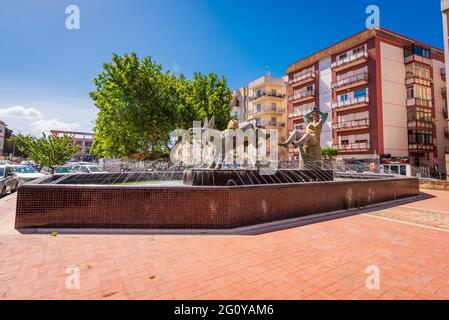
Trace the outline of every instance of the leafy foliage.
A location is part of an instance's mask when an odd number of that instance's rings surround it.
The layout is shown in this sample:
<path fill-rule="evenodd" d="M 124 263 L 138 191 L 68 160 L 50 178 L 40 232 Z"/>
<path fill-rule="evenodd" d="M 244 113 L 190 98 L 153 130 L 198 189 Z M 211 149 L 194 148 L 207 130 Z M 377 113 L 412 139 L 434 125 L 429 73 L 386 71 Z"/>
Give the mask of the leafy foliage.
<path fill-rule="evenodd" d="M 179 128 L 187 129 L 191 127 L 194 120 L 200 120 L 206 117 L 216 116 L 217 129 L 225 128 L 230 116 L 230 109 L 231 91 L 227 85 L 226 79 L 221 79 L 215 74 L 204 75 L 200 73 L 195 73 L 192 80 L 186 79 L 182 74 L 178 77 L 162 70 L 162 66 L 153 61 L 149 56 L 140 60 L 134 52 L 122 56 L 114 55 L 112 61 L 103 65 L 104 70 L 94 79 L 96 91 L 89 93 L 99 110 L 95 130 L 95 138 L 92 150 L 97 156 L 113 157 L 117 156 L 124 157 L 131 156 L 142 159 L 154 159 L 167 156 L 168 152 L 169 133 L 173 130 Z"/>
<path fill-rule="evenodd" d="M 326 159 L 331 160 L 335 159 L 338 155 L 339 154 L 337 149 L 335 148 L 322 148 L 321 151 L 322 156 Z"/>
<path fill-rule="evenodd" d="M 18 147 L 21 152 L 27 155 L 40 166 L 46 166 L 53 169 L 58 166 L 63 165 L 69 160 L 75 156 L 79 150 L 79 146 L 75 145 L 71 137 L 67 135 L 61 137 L 57 137 L 52 135 L 46 135 L 44 132 L 40 138 L 33 137 L 32 135 L 26 135 L 18 134 L 16 137 L 18 143 Z"/>

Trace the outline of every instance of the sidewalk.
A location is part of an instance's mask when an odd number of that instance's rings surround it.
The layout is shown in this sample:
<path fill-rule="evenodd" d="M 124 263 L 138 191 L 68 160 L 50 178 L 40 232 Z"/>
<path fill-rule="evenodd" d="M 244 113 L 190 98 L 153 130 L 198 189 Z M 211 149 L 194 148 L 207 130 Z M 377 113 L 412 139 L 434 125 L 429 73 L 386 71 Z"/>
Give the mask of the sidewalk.
<path fill-rule="evenodd" d="M 449 232 L 372 216 L 370 213 L 255 236 L 127 235 L 16 235 L 0 236 L 0 299 L 139 299 L 385 299 L 449 299 Z M 437 197 L 406 205 L 416 209 L 431 208 L 449 212 L 449 194 L 426 190 L 426 192 Z M 370 290 L 366 287 L 367 269 L 370 265 L 380 269 L 380 290 Z M 68 266 L 80 269 L 80 290 L 68 290 L 66 284 Z M 1 199 L 0 212 L 6 206 Z"/>

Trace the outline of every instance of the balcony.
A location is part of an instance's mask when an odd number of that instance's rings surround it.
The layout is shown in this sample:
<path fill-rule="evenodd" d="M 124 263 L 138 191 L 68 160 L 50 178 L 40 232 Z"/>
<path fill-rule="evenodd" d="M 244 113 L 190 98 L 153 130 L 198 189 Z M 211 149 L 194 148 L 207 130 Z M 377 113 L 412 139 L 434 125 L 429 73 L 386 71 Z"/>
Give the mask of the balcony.
<path fill-rule="evenodd" d="M 358 120 L 347 121 L 335 123 L 332 126 L 333 130 L 339 131 L 343 131 L 359 129 L 364 129 L 369 128 L 369 119 L 362 119 Z"/>
<path fill-rule="evenodd" d="M 289 97 L 289 101 L 295 103 L 306 102 L 304 101 L 313 100 L 315 97 L 315 91 L 305 91 L 303 92 L 294 94 L 294 95 Z"/>
<path fill-rule="evenodd" d="M 368 73 L 365 72 L 363 73 L 346 78 L 340 80 L 336 82 L 332 83 L 332 89 L 336 91 L 339 91 L 348 89 L 359 86 L 368 84 Z"/>
<path fill-rule="evenodd" d="M 416 54 L 412 54 L 410 55 L 405 57 L 404 60 L 405 64 L 406 64 L 414 62 L 419 62 L 424 64 L 431 65 L 431 60 L 420 55 Z"/>
<path fill-rule="evenodd" d="M 433 144 L 419 143 L 411 144 L 409 143 L 408 147 L 409 151 L 416 152 L 428 152 L 434 150 L 434 146 Z"/>
<path fill-rule="evenodd" d="M 275 98 L 284 99 L 286 95 L 278 92 L 277 91 L 275 92 L 267 90 L 263 90 L 265 91 L 261 91 L 260 94 L 252 95 L 254 96 L 249 97 L 249 100 L 256 100 L 263 97 L 270 97 Z"/>
<path fill-rule="evenodd" d="M 259 125 L 264 127 L 268 129 L 273 128 L 283 128 L 287 125 L 286 124 L 285 122 L 276 121 L 262 120 L 263 121 L 259 121 Z"/>
<path fill-rule="evenodd" d="M 308 109 L 301 110 L 297 110 L 292 113 L 289 113 L 289 118 L 303 118 L 306 114 L 311 112 L 312 110 L 313 112 L 313 108 L 306 108 Z"/>
<path fill-rule="evenodd" d="M 364 96 L 362 97 L 354 98 L 344 101 L 340 101 L 332 103 L 332 109 L 334 109 L 338 111 L 344 110 L 357 109 L 355 108 L 368 107 L 369 105 L 369 98 L 368 96 Z"/>
<path fill-rule="evenodd" d="M 274 107 L 267 105 L 262 105 L 261 107 L 257 107 L 252 110 L 252 114 L 260 114 L 267 113 L 278 114 L 282 114 L 286 111 L 284 110 L 286 109 L 278 107 Z"/>
<path fill-rule="evenodd" d="M 346 153 L 365 152 L 369 152 L 371 148 L 371 146 L 369 142 L 365 142 L 361 143 L 354 143 L 342 144 L 334 145 L 335 149 L 336 147 L 338 151 L 340 153 Z"/>
<path fill-rule="evenodd" d="M 427 86 L 431 86 L 433 82 L 432 78 L 426 74 L 422 72 L 407 72 L 406 75 L 406 85 L 411 85 L 415 84 Z"/>
<path fill-rule="evenodd" d="M 311 71 L 297 76 L 296 76 L 291 80 L 287 83 L 290 85 L 295 87 L 298 86 L 306 84 L 315 80 L 316 77 L 315 72 Z"/>
<path fill-rule="evenodd" d="M 409 129 L 417 129 L 428 130 L 432 130 L 433 128 L 433 121 L 423 120 L 411 120 L 407 122 L 408 128 Z"/>
<path fill-rule="evenodd" d="M 433 106 L 433 100 L 417 98 L 408 98 L 406 102 L 407 107 L 419 107 L 432 108 Z"/>
<path fill-rule="evenodd" d="M 350 68 L 354 66 L 362 64 L 368 61 L 368 53 L 367 51 L 363 51 L 356 54 L 352 54 L 347 56 L 346 58 L 340 59 L 339 59 L 331 64 L 331 67 L 333 71 L 338 72 L 345 69 Z"/>

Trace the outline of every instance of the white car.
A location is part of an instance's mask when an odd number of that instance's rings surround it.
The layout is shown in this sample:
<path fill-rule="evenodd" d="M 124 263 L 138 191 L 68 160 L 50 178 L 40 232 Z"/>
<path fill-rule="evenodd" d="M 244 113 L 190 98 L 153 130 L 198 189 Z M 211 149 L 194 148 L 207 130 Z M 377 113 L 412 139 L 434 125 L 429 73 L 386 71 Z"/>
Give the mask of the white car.
<path fill-rule="evenodd" d="M 94 164 L 85 164 L 81 165 L 74 165 L 72 168 L 72 172 L 75 173 L 91 174 L 94 173 L 107 173 L 107 171 L 104 171 L 101 166 Z"/>
<path fill-rule="evenodd" d="M 39 178 L 45 177 L 45 174 L 38 172 L 37 170 L 30 166 L 22 165 L 9 165 L 8 167 L 16 174 L 19 179 L 21 183 L 24 183 L 32 181 Z"/>

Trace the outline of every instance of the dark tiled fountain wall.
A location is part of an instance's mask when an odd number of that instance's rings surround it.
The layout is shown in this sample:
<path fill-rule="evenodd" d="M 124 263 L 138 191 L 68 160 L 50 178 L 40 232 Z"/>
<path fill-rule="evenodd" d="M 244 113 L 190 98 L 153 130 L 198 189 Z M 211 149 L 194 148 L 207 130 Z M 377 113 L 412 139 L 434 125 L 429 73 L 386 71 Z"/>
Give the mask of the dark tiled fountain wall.
<path fill-rule="evenodd" d="M 228 187 L 164 186 L 133 186 L 28 184 L 21 187 L 18 193 L 16 221 L 16 229 L 37 228 L 110 228 L 147 229 L 158 228 L 171 229 L 175 228 L 182 229 L 202 228 L 215 229 L 226 229 L 338 210 L 361 207 L 372 204 L 418 195 L 419 191 L 418 179 L 409 178 L 391 178 L 383 180 L 341 181 L 274 185 L 234 186 Z"/>

